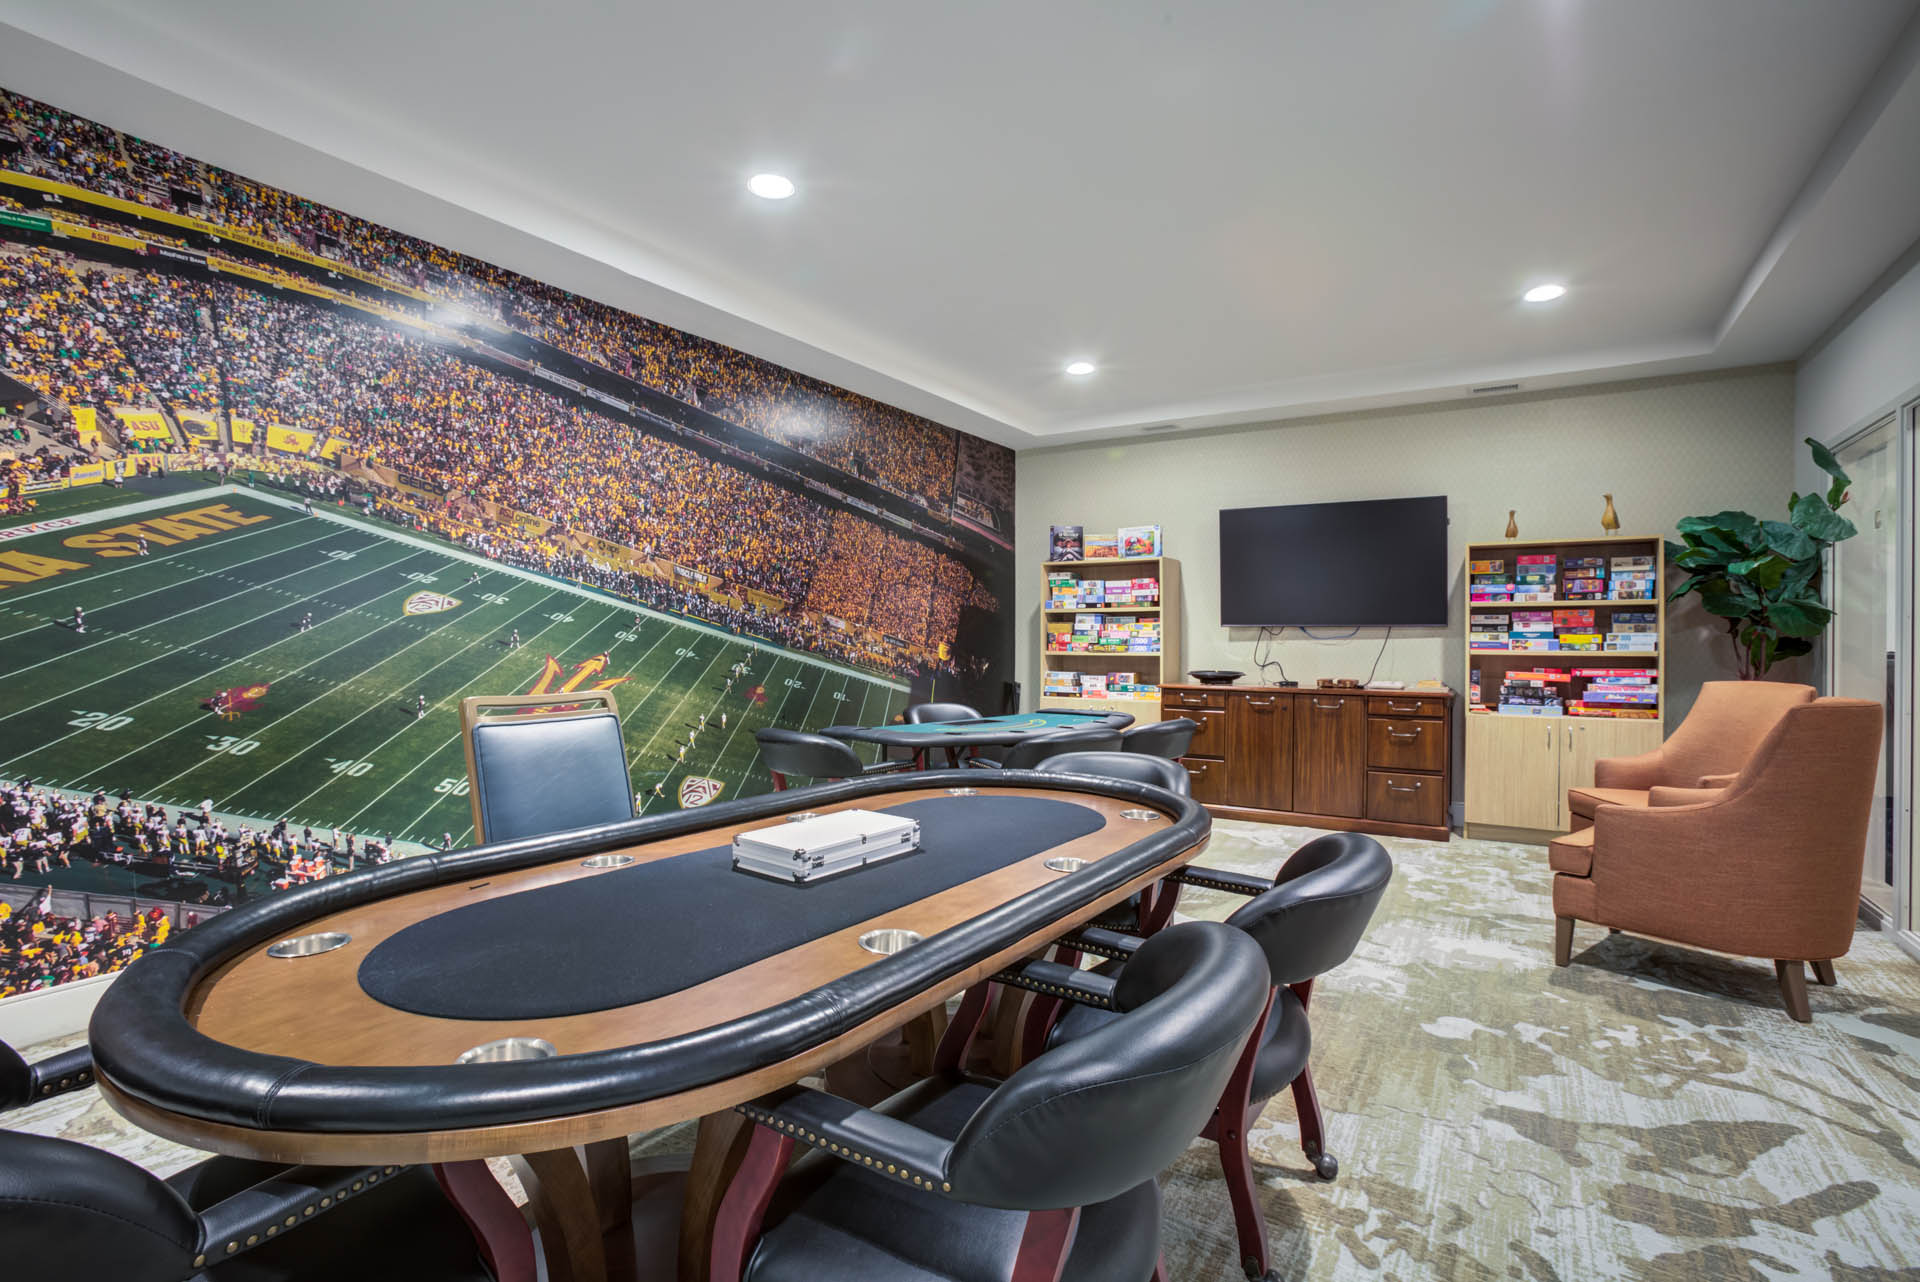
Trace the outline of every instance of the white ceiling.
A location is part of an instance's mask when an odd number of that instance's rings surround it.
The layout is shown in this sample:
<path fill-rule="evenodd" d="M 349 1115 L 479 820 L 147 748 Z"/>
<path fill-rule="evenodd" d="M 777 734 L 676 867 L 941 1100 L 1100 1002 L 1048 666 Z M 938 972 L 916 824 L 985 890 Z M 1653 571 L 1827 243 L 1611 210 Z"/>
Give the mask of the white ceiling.
<path fill-rule="evenodd" d="M 1468 385 L 1519 378 L 1531 387 L 1798 357 L 1920 234 L 1920 5 L 1913 0 L 1259 0 L 1144 4 L 1089 0 L 880 0 L 819 4 L 742 0 L 666 5 L 455 0 L 0 0 L 0 83 L 240 171 L 1016 445 L 1059 443 L 1170 422 L 1196 426 L 1463 394 Z M 772 204 L 745 194 L 744 178 L 760 169 L 790 174 L 800 195 Z M 1517 294 L 1546 278 L 1567 281 L 1565 301 L 1531 308 Z M 1094 378 L 1068 379 L 1061 365 L 1082 355 L 1101 363 Z"/>

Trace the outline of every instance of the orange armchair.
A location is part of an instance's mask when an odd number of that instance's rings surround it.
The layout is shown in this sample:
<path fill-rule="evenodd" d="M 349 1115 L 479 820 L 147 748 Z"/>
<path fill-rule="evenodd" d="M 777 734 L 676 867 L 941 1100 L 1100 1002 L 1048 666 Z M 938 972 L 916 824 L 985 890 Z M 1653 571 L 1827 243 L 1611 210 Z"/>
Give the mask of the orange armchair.
<path fill-rule="evenodd" d="M 1549 846 L 1556 925 L 1556 965 L 1569 965 L 1576 920 L 1736 955 L 1773 958 L 1787 1010 L 1801 1023 L 1811 1020 L 1803 963 L 1812 963 L 1819 983 L 1835 983 L 1832 961 L 1846 953 L 1852 941 L 1881 743 L 1882 709 L 1875 701 L 1825 698 L 1788 708 L 1733 781 L 1722 790 L 1651 788 L 1648 806 L 1600 805 L 1592 827 L 1566 835 Z"/>
<path fill-rule="evenodd" d="M 1591 826 L 1597 806 L 1607 804 L 1647 807 L 1651 790 L 1657 787 L 1681 788 L 1720 787 L 1731 783 L 1762 739 L 1788 709 L 1812 701 L 1816 693 L 1812 686 L 1760 681 L 1705 682 L 1689 714 L 1658 749 L 1638 756 L 1600 759 L 1596 764 L 1594 786 L 1567 790 L 1574 831 Z"/>

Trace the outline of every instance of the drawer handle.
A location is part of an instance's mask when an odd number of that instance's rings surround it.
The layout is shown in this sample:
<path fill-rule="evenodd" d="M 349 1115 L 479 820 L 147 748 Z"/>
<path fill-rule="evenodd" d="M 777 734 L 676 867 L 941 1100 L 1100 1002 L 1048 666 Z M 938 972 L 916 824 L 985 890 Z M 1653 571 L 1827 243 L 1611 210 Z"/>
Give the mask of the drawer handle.
<path fill-rule="evenodd" d="M 1312 706 L 1318 710 L 1337 710 L 1344 707 L 1345 700 L 1341 699 L 1332 704 L 1323 704 L 1316 698 L 1312 700 Z"/>
<path fill-rule="evenodd" d="M 1188 763 L 1184 763 L 1190 774 L 1204 774 L 1208 768 L 1205 764 Z"/>
<path fill-rule="evenodd" d="M 1272 698 L 1262 701 L 1249 698 L 1246 700 L 1248 707 L 1263 709 L 1274 707 L 1277 699 Z"/>
<path fill-rule="evenodd" d="M 1386 733 L 1390 739 L 1411 742 L 1418 738 L 1421 732 L 1420 728 L 1416 727 L 1410 731 L 1404 732 L 1390 730 Z"/>
<path fill-rule="evenodd" d="M 1418 780 L 1412 787 L 1407 787 L 1396 784 L 1389 779 L 1386 783 L 1386 787 L 1391 791 L 1410 794 L 1415 792 L 1422 786 Z"/>
<path fill-rule="evenodd" d="M 1399 713 L 1412 713 L 1420 711 L 1422 705 L 1417 702 L 1403 706 L 1396 704 L 1389 700 L 1386 704 L 1387 711 Z"/>

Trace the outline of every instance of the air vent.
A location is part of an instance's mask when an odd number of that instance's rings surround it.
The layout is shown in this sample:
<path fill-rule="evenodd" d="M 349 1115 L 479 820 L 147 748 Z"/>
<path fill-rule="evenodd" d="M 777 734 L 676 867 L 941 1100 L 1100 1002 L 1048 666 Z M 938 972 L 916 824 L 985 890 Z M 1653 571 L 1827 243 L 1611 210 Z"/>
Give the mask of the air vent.
<path fill-rule="evenodd" d="M 1477 395 L 1492 394 L 1510 392 L 1519 390 L 1520 384 L 1516 382 L 1486 385 L 1470 388 L 1470 394 Z"/>

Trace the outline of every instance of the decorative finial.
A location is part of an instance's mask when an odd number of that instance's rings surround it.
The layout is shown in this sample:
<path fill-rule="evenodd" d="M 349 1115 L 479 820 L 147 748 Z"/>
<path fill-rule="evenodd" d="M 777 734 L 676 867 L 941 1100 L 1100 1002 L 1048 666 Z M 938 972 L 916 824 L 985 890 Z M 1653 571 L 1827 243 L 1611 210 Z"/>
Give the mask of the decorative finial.
<path fill-rule="evenodd" d="M 1620 523 L 1614 506 L 1613 495 L 1609 493 L 1604 495 L 1605 505 L 1601 520 L 1603 530 L 1610 533 L 1616 531 L 1620 528 Z"/>
<path fill-rule="evenodd" d="M 1504 536 L 1510 539 L 1517 538 L 1519 533 L 1517 523 L 1515 519 L 1515 510 L 1509 510 L 1509 518 Z"/>

